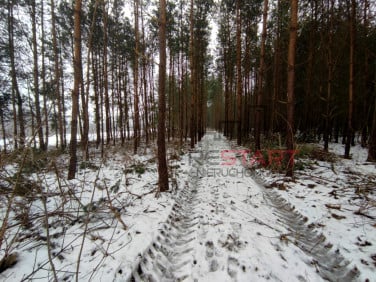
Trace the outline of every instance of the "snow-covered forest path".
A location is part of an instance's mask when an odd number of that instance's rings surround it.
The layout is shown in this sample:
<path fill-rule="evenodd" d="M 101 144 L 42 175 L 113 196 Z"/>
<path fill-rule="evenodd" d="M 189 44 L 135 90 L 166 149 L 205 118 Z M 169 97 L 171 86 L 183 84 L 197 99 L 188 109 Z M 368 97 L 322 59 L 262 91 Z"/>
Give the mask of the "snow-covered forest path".
<path fill-rule="evenodd" d="M 172 212 L 153 242 L 144 253 L 133 269 L 130 281 L 267 281 L 321 281 L 325 279 L 347 281 L 354 279 L 357 275 L 357 271 L 349 269 L 348 264 L 339 253 L 332 249 L 325 237 L 307 224 L 307 219 L 302 216 L 291 206 L 270 190 L 266 189 L 255 181 L 250 170 L 243 166 L 241 157 L 232 158 L 238 150 L 232 150 L 230 143 L 213 131 L 208 133 L 190 154 L 189 162 L 191 167 L 186 185 L 179 188 Z M 123 281 L 124 277 L 115 277 L 116 281 Z"/>

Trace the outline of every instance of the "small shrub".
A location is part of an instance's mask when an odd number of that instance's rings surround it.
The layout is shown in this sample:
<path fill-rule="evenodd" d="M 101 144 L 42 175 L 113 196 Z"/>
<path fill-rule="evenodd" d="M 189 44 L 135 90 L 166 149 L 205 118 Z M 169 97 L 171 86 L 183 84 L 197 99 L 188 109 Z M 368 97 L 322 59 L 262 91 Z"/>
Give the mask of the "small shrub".
<path fill-rule="evenodd" d="M 29 160 L 25 161 L 24 166 L 23 164 L 22 171 L 23 173 L 30 174 L 38 172 L 42 169 L 46 167 L 47 161 L 44 159 L 40 159 L 38 160 Z"/>
<path fill-rule="evenodd" d="M 28 179 L 22 175 L 20 175 L 16 174 L 11 177 L 4 179 L 8 187 L 9 191 L 12 191 L 9 189 L 15 189 L 13 190 L 16 196 L 21 196 L 21 197 L 33 195 L 37 192 L 41 192 L 41 187 L 36 182 L 29 179 Z"/>
<path fill-rule="evenodd" d="M 143 164 L 139 163 L 135 165 L 134 168 L 135 173 L 137 173 L 139 175 L 144 174 L 146 170 Z"/>
<path fill-rule="evenodd" d="M 82 169 L 89 169 L 98 170 L 99 167 L 92 163 L 88 161 L 83 161 L 82 163 L 81 161 L 79 168 Z"/>
<path fill-rule="evenodd" d="M 304 170 L 306 167 L 305 163 L 302 161 L 295 161 L 294 164 L 294 170 Z"/>
<path fill-rule="evenodd" d="M 315 159 L 320 161 L 324 161 L 332 163 L 336 162 L 337 158 L 338 157 L 334 154 L 329 152 L 327 152 L 321 149 L 317 148 L 314 151 L 313 149 L 311 153 L 310 154 L 310 158 Z"/>
<path fill-rule="evenodd" d="M 0 273 L 1 273 L 7 269 L 12 267 L 18 262 L 19 258 L 18 253 L 13 253 L 9 254 L 6 254 L 0 261 Z"/>
<path fill-rule="evenodd" d="M 131 167 L 129 168 L 125 168 L 124 171 L 125 174 L 133 173 L 133 168 Z"/>
<path fill-rule="evenodd" d="M 134 164 L 129 167 L 125 168 L 124 171 L 125 174 L 134 173 L 138 174 L 138 176 L 139 176 L 145 173 L 146 169 L 143 163 L 137 162 L 139 163 Z"/>
<path fill-rule="evenodd" d="M 298 145 L 297 150 L 298 151 L 296 155 L 298 157 L 306 158 L 310 158 L 313 151 L 318 150 L 317 146 L 313 144 L 301 144 L 303 145 Z"/>

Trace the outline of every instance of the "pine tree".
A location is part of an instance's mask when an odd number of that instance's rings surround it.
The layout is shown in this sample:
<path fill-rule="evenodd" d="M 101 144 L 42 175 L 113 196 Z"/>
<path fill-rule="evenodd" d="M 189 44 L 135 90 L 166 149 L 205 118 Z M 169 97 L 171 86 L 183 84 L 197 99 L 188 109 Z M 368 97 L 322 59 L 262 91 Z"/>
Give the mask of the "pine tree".
<path fill-rule="evenodd" d="M 159 22 L 159 55 L 160 59 L 159 63 L 158 96 L 158 135 L 157 139 L 158 153 L 158 158 L 159 192 L 163 192 L 168 191 L 169 187 L 168 182 L 168 173 L 166 157 L 165 132 L 166 128 L 165 123 L 166 106 L 165 97 L 166 66 L 166 0 L 159 0 L 159 15 L 160 13 Z"/>
<path fill-rule="evenodd" d="M 290 30 L 288 52 L 288 66 L 287 89 L 287 132 L 286 145 L 288 153 L 287 154 L 287 170 L 286 175 L 292 177 L 293 175 L 293 150 L 295 149 L 294 142 L 294 109 L 295 97 L 294 93 L 295 81 L 295 63 L 296 43 L 297 39 L 298 17 L 298 0 L 291 0 L 290 23 Z"/>
<path fill-rule="evenodd" d="M 74 88 L 72 94 L 72 112 L 71 129 L 70 152 L 70 157 L 68 175 L 68 179 L 72 179 L 75 178 L 76 169 L 77 165 L 77 126 L 77 122 L 79 107 L 79 95 L 81 80 L 82 65 L 81 54 L 81 0 L 75 0 L 74 13 L 74 77 Z"/>

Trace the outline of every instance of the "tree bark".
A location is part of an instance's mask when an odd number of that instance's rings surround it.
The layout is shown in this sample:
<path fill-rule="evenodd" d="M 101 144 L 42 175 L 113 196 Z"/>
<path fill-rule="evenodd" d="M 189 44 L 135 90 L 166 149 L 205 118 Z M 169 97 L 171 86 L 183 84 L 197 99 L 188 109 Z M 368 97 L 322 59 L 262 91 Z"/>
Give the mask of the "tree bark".
<path fill-rule="evenodd" d="M 324 151 L 328 152 L 329 146 L 329 136 L 331 128 L 331 99 L 332 93 L 333 71 L 334 65 L 332 53 L 333 41 L 333 32 L 334 10 L 334 0 L 330 0 L 330 17 L 329 21 L 328 40 L 328 50 L 327 54 L 328 76 L 327 88 L 326 105 L 325 122 L 324 141 Z"/>
<path fill-rule="evenodd" d="M 25 142 L 25 127 L 24 123 L 23 102 L 19 89 L 17 77 L 15 58 L 14 35 L 13 7 L 14 5 L 13 0 L 8 0 L 8 32 L 9 48 L 9 52 L 11 68 L 12 92 L 14 112 L 14 119 L 15 147 L 16 149 L 18 145 L 23 149 Z M 19 134 L 17 128 L 17 124 L 16 120 L 17 118 L 19 129 Z M 17 115 L 15 109 L 17 105 Z"/>
<path fill-rule="evenodd" d="M 139 6 L 139 0 L 135 0 L 134 3 L 135 30 L 135 41 L 134 64 L 134 122 L 133 126 L 134 136 L 134 155 L 135 153 L 136 155 L 139 144 L 140 133 L 139 104 L 139 95 L 138 91 L 139 69 L 138 61 L 139 55 Z"/>
<path fill-rule="evenodd" d="M 368 150 L 368 156 L 367 161 L 369 161 L 376 162 L 376 96 L 375 94 L 374 102 L 375 106 L 374 108 L 373 117 L 372 126 L 369 139 Z M 376 84 L 374 84 L 374 93 L 376 93 Z M 375 71 L 376 69 L 376 59 L 375 61 Z M 376 71 L 375 73 L 375 82 L 376 80 Z"/>
<path fill-rule="evenodd" d="M 241 33 L 242 31 L 241 26 L 242 22 L 241 21 L 240 0 L 236 0 L 236 17 L 237 21 L 236 42 L 236 59 L 237 81 L 236 85 L 237 95 L 237 145 L 241 145 L 242 134 L 241 129 L 242 131 L 242 75 L 241 56 L 242 50 Z"/>
<path fill-rule="evenodd" d="M 281 5 L 280 0 L 277 0 L 277 11 L 276 34 L 274 44 L 274 50 L 275 48 L 273 62 L 274 66 L 273 73 L 273 91 L 271 105 L 269 124 L 269 134 L 272 134 L 274 132 L 275 124 L 275 120 L 277 109 L 276 105 L 278 98 L 280 95 L 280 84 L 281 54 L 281 49 L 280 28 L 281 24 L 280 13 Z"/>
<path fill-rule="evenodd" d="M 57 42 L 57 38 L 55 12 L 55 7 L 54 0 L 51 0 L 51 15 L 52 41 L 54 57 L 54 69 L 55 73 L 54 76 L 55 96 L 57 101 L 58 113 L 58 123 L 59 135 L 60 145 L 62 149 L 64 149 L 66 145 L 64 141 L 64 136 L 63 113 L 63 108 L 61 99 L 60 88 L 60 73 L 59 58 Z"/>
<path fill-rule="evenodd" d="M 45 146 L 46 150 L 48 149 L 49 133 L 49 117 L 47 105 L 46 81 L 46 76 L 45 55 L 45 44 L 43 39 L 41 45 L 42 65 L 41 75 L 42 77 L 42 83 L 43 103 L 43 113 L 45 121 L 44 120 L 45 126 Z M 41 32 L 42 38 L 45 38 L 44 21 L 44 5 L 42 0 L 41 3 Z"/>
<path fill-rule="evenodd" d="M 104 71 L 103 75 L 104 75 L 103 79 L 104 87 L 104 96 L 105 112 L 105 116 L 106 138 L 106 144 L 109 144 L 111 140 L 111 121 L 110 104 L 109 97 L 108 66 L 108 60 L 107 56 L 108 52 L 107 53 L 108 43 L 108 12 L 106 7 L 107 3 L 108 2 L 104 2 L 102 3 L 103 7 L 103 30 L 104 36 L 103 41 L 103 55 Z"/>
<path fill-rule="evenodd" d="M 38 133 L 39 143 L 39 148 L 44 151 L 46 149 L 45 147 L 43 131 L 40 106 L 39 82 L 38 52 L 37 45 L 36 19 L 36 5 L 35 1 L 31 1 L 31 7 L 32 29 L 32 35 L 33 57 L 33 72 L 34 88 L 35 102 L 36 124 L 36 129 Z"/>
<path fill-rule="evenodd" d="M 261 132 L 262 114 L 263 86 L 264 82 L 265 64 L 265 45 L 267 33 L 267 22 L 268 4 L 268 0 L 264 0 L 263 13 L 263 20 L 262 33 L 260 51 L 260 62 L 258 74 L 257 87 L 257 103 L 256 107 L 255 126 L 255 149 L 256 151 L 261 149 L 261 143 L 260 139 Z"/>
<path fill-rule="evenodd" d="M 194 45 L 194 0 L 191 0 L 190 5 L 190 44 L 189 48 L 190 68 L 191 74 L 190 72 L 191 102 L 191 106 L 190 129 L 190 148 L 194 148 L 196 141 L 195 143 L 196 131 L 196 118 L 195 120 L 196 112 L 196 92 L 195 94 L 196 86 L 195 76 Z"/>
<path fill-rule="evenodd" d="M 149 141 L 149 101 L 148 97 L 147 76 L 147 71 L 148 63 L 146 51 L 145 29 L 144 20 L 144 9 L 142 4 L 141 11 L 141 18 L 142 40 L 143 50 L 142 67 L 142 79 L 143 91 L 144 101 L 143 105 L 144 111 L 144 122 L 145 140 L 145 144 L 148 145 Z"/>
<path fill-rule="evenodd" d="M 294 140 L 294 107 L 295 99 L 294 95 L 295 73 L 295 65 L 296 43 L 297 39 L 298 17 L 298 0 L 291 0 L 290 23 L 290 29 L 288 51 L 288 61 L 287 94 L 287 135 L 286 140 L 287 154 L 287 168 L 286 175 L 292 178 L 293 174 L 293 160 Z"/>
<path fill-rule="evenodd" d="M 351 7 L 349 13 L 350 44 L 349 65 L 349 96 L 348 105 L 347 130 L 347 134 L 345 146 L 345 151 L 344 158 L 350 158 L 350 154 L 351 142 L 354 130 L 353 127 L 353 107 L 354 85 L 354 60 L 355 38 L 355 30 L 356 8 L 356 4 L 355 0 L 351 0 Z"/>
<path fill-rule="evenodd" d="M 89 139 L 89 121 L 88 104 L 88 100 L 90 89 L 90 67 L 92 64 L 92 55 L 93 57 L 92 46 L 93 36 L 95 20 L 97 13 L 98 4 L 99 0 L 96 0 L 94 6 L 94 10 L 92 19 L 92 23 L 90 27 L 88 38 L 87 62 L 86 63 L 86 87 L 85 91 L 82 91 L 81 96 L 81 104 L 84 124 L 83 125 L 83 133 L 81 141 L 82 148 L 84 153 L 84 159 L 88 161 L 89 155 L 88 147 Z"/>
<path fill-rule="evenodd" d="M 70 159 L 69 164 L 68 179 L 72 179 L 75 178 L 77 163 L 77 121 L 79 106 L 79 93 L 81 81 L 82 66 L 81 53 L 81 0 L 75 0 L 74 13 L 74 77 L 74 88 L 72 94 L 72 112 L 71 129 L 70 152 Z"/>
<path fill-rule="evenodd" d="M 165 119 L 166 109 L 165 92 L 166 70 L 166 0 L 160 0 L 159 3 L 160 7 L 159 30 L 159 58 L 160 56 L 159 69 L 158 102 L 159 109 L 158 110 L 158 135 L 157 139 L 158 153 L 158 160 L 159 192 L 168 191 L 169 187 L 168 182 L 168 171 L 166 157 L 165 130 L 166 132 Z"/>

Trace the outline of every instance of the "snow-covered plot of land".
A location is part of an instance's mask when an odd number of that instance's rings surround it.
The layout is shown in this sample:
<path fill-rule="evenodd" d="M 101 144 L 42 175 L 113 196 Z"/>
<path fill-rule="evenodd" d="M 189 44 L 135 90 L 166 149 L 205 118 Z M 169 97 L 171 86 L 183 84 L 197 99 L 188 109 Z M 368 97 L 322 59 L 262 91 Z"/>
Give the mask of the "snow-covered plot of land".
<path fill-rule="evenodd" d="M 227 160 L 222 153 L 233 148 L 230 142 L 213 131 L 208 133 L 193 151 L 170 148 L 169 162 L 172 192 L 156 196 L 157 175 L 154 150 L 150 146 L 135 156 L 120 148 L 108 150 L 104 160 L 96 156 L 88 163 L 81 163 L 77 179 L 72 181 L 64 181 L 64 172 L 54 167 L 66 167 L 67 160 L 59 157 L 54 165 L 50 162 L 44 173 L 35 171 L 28 176 L 42 188 L 33 188 L 33 194 L 17 195 L 11 211 L 9 225 L 0 254 L 1 259 L 5 252 L 18 254 L 17 263 L 0 274 L 0 281 L 54 280 L 54 272 L 59 280 L 72 281 L 78 276 L 78 281 L 181 281 L 324 281 L 374 280 L 376 252 L 374 244 L 376 235 L 374 198 L 375 166 L 364 162 L 365 156 L 360 147 L 354 151 L 352 160 L 339 159 L 335 162 L 304 160 L 305 168 L 297 172 L 294 182 L 266 169 L 250 170 L 245 167 L 241 158 Z M 1 186 L 1 219 L 6 213 L 6 180 Z M 7 179 L 5 174 L 17 170 L 17 165 L 2 167 L 2 179 Z M 48 216 L 48 230 L 46 226 L 46 208 Z"/>
<path fill-rule="evenodd" d="M 265 185 L 275 189 L 279 195 L 298 210 L 304 216 L 308 217 L 308 224 L 324 234 L 334 249 L 339 252 L 350 262 L 350 266 L 359 270 L 359 281 L 375 281 L 376 277 L 376 181 L 376 167 L 374 163 L 367 163 L 367 150 L 359 145 L 351 148 L 352 159 L 343 159 L 344 145 L 331 143 L 329 151 L 333 153 L 335 159 L 330 161 L 323 161 L 308 159 L 303 160 L 304 169 L 296 171 L 294 181 L 287 179 L 282 175 L 274 174 L 267 170 L 257 170 Z"/>
<path fill-rule="evenodd" d="M 77 261 L 79 261 L 79 281 L 112 281 L 119 264 L 124 264 L 131 268 L 138 254 L 143 251 L 156 233 L 161 222 L 165 221 L 172 204 L 171 194 L 161 194 L 159 198 L 154 197 L 157 180 L 156 166 L 153 152 L 145 148 L 144 154 L 135 156 L 122 152 L 108 152 L 104 162 L 98 157 L 88 163 L 80 164 L 77 179 L 72 181 L 66 181 L 65 171 L 59 170 L 61 178 L 57 178 L 53 167 L 44 173 L 33 173 L 29 176 L 44 189 L 43 193 L 49 195 L 46 203 L 49 216 L 49 239 L 53 264 L 59 280 L 71 281 L 76 278 Z M 0 257 L 6 252 L 18 254 L 18 263 L 0 274 L 0 281 L 42 280 L 47 281 L 54 278 L 52 266 L 48 258 L 47 237 L 45 225 L 45 211 L 37 190 L 35 195 L 28 194 L 15 197 L 9 223 L 12 227 L 7 230 Z M 6 179 L 10 170 L 17 171 L 17 167 L 7 166 L 2 169 L 2 179 Z M 1 195 L 1 218 L 4 218 L 7 199 Z M 56 166 L 67 168 L 67 158 L 58 158 Z"/>

